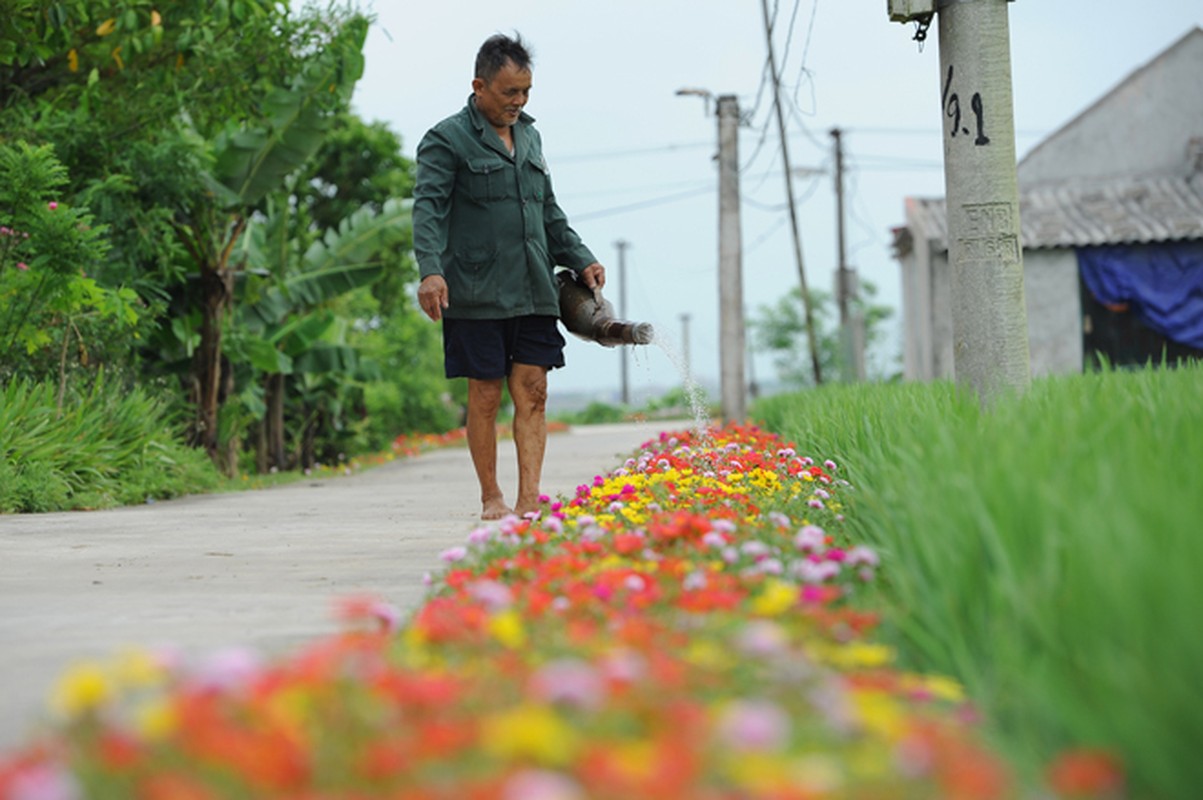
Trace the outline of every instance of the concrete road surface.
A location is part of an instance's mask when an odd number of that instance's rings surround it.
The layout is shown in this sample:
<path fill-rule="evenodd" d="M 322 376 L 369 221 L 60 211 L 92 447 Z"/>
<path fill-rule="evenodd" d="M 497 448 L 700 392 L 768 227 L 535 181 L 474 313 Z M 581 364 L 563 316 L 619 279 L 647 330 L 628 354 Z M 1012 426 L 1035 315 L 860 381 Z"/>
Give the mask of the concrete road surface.
<path fill-rule="evenodd" d="M 440 569 L 439 552 L 460 543 L 478 522 L 479 492 L 466 448 L 455 447 L 393 462 L 354 476 L 308 481 L 266 490 L 194 497 L 109 511 L 0 516 L 0 750 L 10 749 L 38 730 L 49 717 L 45 704 L 55 680 L 72 661 L 113 656 L 126 646 L 174 647 L 187 657 L 199 658 L 230 646 L 245 646 L 269 656 L 288 652 L 301 643 L 339 629 L 330 612 L 339 597 L 367 593 L 410 611 L 423 597 L 423 574 Z M 570 495 L 597 473 L 617 466 L 625 456 L 662 430 L 686 428 L 686 423 L 657 422 L 581 427 L 549 437 L 543 487 L 547 495 Z M 511 502 L 517 490 L 513 442 L 503 440 L 498 448 L 501 484 Z"/>

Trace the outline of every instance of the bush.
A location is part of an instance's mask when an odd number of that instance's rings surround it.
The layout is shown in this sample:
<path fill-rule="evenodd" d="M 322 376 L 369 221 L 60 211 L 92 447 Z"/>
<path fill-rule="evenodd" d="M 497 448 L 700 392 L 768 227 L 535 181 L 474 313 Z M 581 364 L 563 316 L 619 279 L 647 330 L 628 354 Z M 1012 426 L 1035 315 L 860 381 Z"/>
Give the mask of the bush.
<path fill-rule="evenodd" d="M 0 394 L 0 512 L 36 512 L 105 507 L 143 502 L 214 489 L 221 481 L 205 454 L 186 447 L 177 441 L 175 427 L 163 403 L 140 389 L 128 390 L 101 377 L 92 389 L 68 397 L 60 409 L 56 399 L 57 386 L 15 379 Z"/>

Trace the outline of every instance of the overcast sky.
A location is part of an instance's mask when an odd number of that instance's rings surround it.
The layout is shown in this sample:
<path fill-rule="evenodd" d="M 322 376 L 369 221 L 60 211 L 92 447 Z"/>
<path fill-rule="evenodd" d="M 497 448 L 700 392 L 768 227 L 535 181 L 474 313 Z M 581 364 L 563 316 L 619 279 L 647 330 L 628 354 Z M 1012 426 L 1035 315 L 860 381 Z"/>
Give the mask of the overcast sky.
<path fill-rule="evenodd" d="M 621 292 L 616 240 L 629 241 L 625 273 L 625 317 L 650 323 L 676 341 L 683 336 L 682 314 L 690 314 L 690 366 L 700 382 L 718 384 L 718 324 L 716 121 L 700 98 L 675 96 L 683 86 L 736 95 L 748 120 L 740 135 L 744 299 L 749 319 L 797 285 L 778 138 L 772 120 L 771 95 L 762 80 L 767 54 L 760 0 L 510 0 L 506 3 L 460 0 L 435 4 L 377 0 L 363 4 L 378 17 L 366 45 L 367 68 L 354 97 L 354 109 L 366 119 L 384 121 L 399 134 L 410 157 L 427 128 L 460 109 L 470 91 L 474 56 L 481 42 L 493 33 L 519 31 L 532 47 L 536 64 L 529 113 L 536 117 L 559 201 L 582 238 L 608 269 L 607 295 L 617 306 Z M 768 0 L 778 7 L 774 39 L 789 116 L 788 144 L 796 178 L 805 269 L 811 287 L 832 288 L 836 231 L 830 128 L 845 129 L 848 261 L 879 288 L 879 301 L 896 309 L 888 357 L 898 358 L 901 306 L 898 266 L 890 254 L 890 229 L 903 223 L 905 196 L 943 196 L 939 55 L 935 25 L 924 51 L 912 40 L 913 26 L 888 22 L 885 0 Z M 1106 0 L 1020 0 L 1009 6 L 1018 157 L 1203 21 L 1203 4 L 1196 0 L 1160 0 L 1147 4 Z M 552 374 L 551 393 L 588 390 L 609 401 L 619 396 L 620 353 L 569 337 L 568 367 Z M 628 356 L 631 392 L 681 385 L 676 366 L 656 348 L 640 348 Z M 769 356 L 759 355 L 752 361 L 753 377 L 762 383 L 775 378 Z"/>

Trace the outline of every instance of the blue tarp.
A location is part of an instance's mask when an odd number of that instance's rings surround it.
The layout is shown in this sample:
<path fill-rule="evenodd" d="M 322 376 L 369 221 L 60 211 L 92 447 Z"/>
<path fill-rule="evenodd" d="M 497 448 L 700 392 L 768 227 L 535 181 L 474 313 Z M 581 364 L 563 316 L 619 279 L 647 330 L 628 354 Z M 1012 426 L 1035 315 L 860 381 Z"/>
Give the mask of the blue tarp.
<path fill-rule="evenodd" d="M 1174 341 L 1203 350 L 1203 241 L 1143 245 L 1094 247 L 1078 249 L 1078 261 L 1083 280 L 1100 303 L 1110 306 L 1125 305 L 1149 328 Z"/>

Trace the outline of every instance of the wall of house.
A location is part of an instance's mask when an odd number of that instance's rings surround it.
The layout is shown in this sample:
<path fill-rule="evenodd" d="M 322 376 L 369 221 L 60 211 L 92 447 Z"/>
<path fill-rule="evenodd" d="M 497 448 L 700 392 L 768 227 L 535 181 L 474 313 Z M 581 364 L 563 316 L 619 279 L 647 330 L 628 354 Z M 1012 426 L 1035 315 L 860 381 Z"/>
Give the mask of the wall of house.
<path fill-rule="evenodd" d="M 1032 377 L 1080 372 L 1083 365 L 1083 344 L 1079 273 L 1076 254 L 1072 248 L 1025 250 L 1024 258 L 1025 302 L 1028 322 Z"/>
<path fill-rule="evenodd" d="M 1081 372 L 1083 360 L 1082 318 L 1077 260 L 1073 249 L 1024 251 L 1025 304 L 1028 323 L 1032 376 Z M 951 271 L 946 251 L 937 251 L 928 243 L 903 258 L 903 311 L 905 326 L 904 377 L 909 380 L 950 379 L 954 377 L 954 340 L 951 293 Z"/>
<path fill-rule="evenodd" d="M 1192 137 L 1203 136 L 1203 93 L 1200 89 L 1200 77 L 1203 73 L 1203 30 L 1196 30 L 1120 84 L 1117 88 L 1046 139 L 1020 162 L 1018 172 L 1021 185 L 1074 179 L 1155 174 L 1182 174 L 1186 168 L 1187 144 Z"/>

